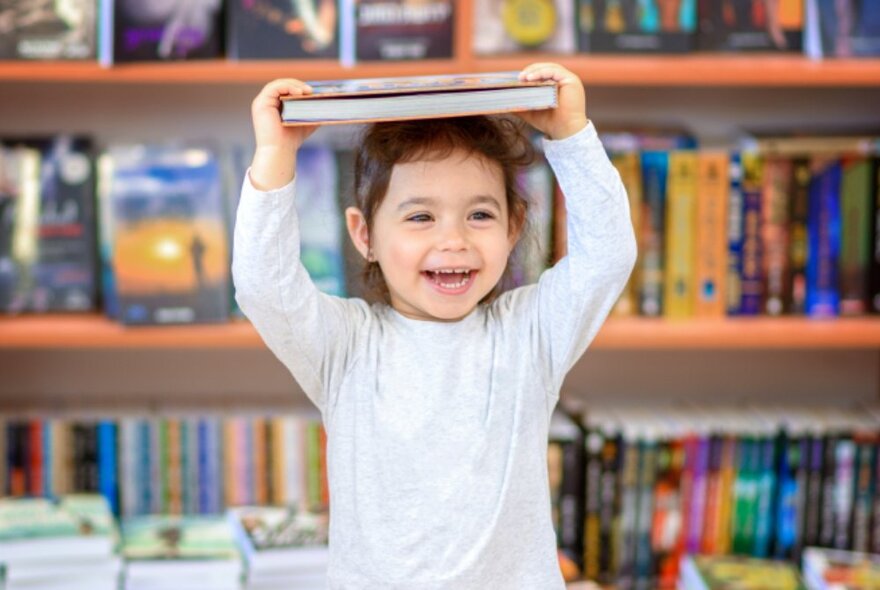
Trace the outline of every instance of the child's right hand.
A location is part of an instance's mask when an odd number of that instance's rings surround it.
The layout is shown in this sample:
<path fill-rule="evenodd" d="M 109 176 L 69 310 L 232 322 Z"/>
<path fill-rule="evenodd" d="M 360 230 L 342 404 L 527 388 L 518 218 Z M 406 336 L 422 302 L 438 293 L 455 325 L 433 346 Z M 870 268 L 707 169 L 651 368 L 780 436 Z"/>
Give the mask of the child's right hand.
<path fill-rule="evenodd" d="M 278 79 L 267 84 L 252 102 L 251 110 L 255 136 L 256 148 L 250 174 L 252 182 L 256 188 L 263 190 L 278 188 L 290 182 L 294 174 L 296 153 L 303 143 L 318 127 L 317 125 L 290 127 L 283 126 L 280 113 L 282 103 L 281 97 L 287 95 L 306 95 L 311 93 L 311 88 L 304 82 L 294 79 Z"/>

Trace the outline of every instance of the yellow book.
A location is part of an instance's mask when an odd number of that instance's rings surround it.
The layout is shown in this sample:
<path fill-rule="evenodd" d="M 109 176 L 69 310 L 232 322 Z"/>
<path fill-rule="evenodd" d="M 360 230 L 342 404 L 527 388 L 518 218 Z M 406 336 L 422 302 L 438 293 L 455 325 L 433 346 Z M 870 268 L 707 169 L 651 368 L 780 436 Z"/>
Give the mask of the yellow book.
<path fill-rule="evenodd" d="M 277 505 L 284 505 L 287 492 L 287 480 L 284 469 L 285 462 L 284 427 L 283 419 L 277 417 L 270 419 L 271 439 L 271 463 L 270 467 L 272 475 L 272 488 L 270 492 L 271 503 Z"/>
<path fill-rule="evenodd" d="M 727 271 L 727 224 L 729 179 L 729 155 L 723 152 L 699 153 L 698 170 L 698 178 L 696 238 L 696 265 L 694 315 L 702 317 L 723 317 L 727 313 L 724 296 Z"/>
<path fill-rule="evenodd" d="M 222 445 L 223 449 L 223 456 L 222 465 L 223 473 L 224 495 L 226 506 L 233 506 L 241 504 L 237 491 L 236 479 L 238 475 L 238 448 L 235 424 L 233 418 L 228 418 L 222 421 L 223 439 Z"/>
<path fill-rule="evenodd" d="M 252 445 L 253 451 L 250 460 L 253 461 L 254 469 L 254 502 L 259 505 L 264 505 L 268 503 L 269 499 L 267 480 L 268 477 L 266 457 L 267 452 L 266 437 L 267 421 L 262 418 L 254 418 L 252 421 Z"/>
<path fill-rule="evenodd" d="M 721 471 L 721 490 L 719 506 L 719 527 L 717 532 L 718 536 L 716 540 L 716 554 L 724 555 L 730 552 L 732 544 L 733 493 L 733 487 L 736 476 L 736 438 L 729 436 L 724 439 L 722 454 Z"/>
<path fill-rule="evenodd" d="M 618 153 L 612 156 L 611 161 L 618 171 L 627 192 L 632 223 L 638 240 L 638 232 L 642 199 L 642 178 L 639 152 Z M 637 314 L 638 303 L 637 296 L 639 287 L 637 283 L 638 273 L 633 272 L 613 310 L 613 315 L 620 316 L 629 316 Z"/>
<path fill-rule="evenodd" d="M 664 316 L 668 318 L 690 318 L 694 312 L 695 242 L 697 191 L 698 157 L 696 152 L 682 150 L 670 152 L 667 188 L 666 234 L 665 238 L 666 262 L 664 281 Z"/>

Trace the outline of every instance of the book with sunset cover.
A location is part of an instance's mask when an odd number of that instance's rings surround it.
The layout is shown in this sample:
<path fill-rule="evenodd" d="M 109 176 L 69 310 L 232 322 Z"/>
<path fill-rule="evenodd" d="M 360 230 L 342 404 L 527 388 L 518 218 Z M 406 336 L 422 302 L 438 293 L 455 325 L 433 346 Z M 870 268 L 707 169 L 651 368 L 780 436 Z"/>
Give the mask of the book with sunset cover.
<path fill-rule="evenodd" d="M 212 151 L 203 147 L 129 145 L 112 147 L 109 152 L 113 168 L 107 189 L 112 227 L 112 261 L 118 299 L 118 320 L 128 324 L 164 324 L 226 321 L 229 314 L 229 261 L 218 159 Z"/>
<path fill-rule="evenodd" d="M 518 80 L 519 71 L 489 73 L 310 81 L 313 92 L 307 95 L 282 97 L 282 120 L 285 125 L 338 124 L 448 117 L 485 114 L 496 114 L 550 108 L 557 106 L 556 82 L 550 81 L 526 82 Z"/>

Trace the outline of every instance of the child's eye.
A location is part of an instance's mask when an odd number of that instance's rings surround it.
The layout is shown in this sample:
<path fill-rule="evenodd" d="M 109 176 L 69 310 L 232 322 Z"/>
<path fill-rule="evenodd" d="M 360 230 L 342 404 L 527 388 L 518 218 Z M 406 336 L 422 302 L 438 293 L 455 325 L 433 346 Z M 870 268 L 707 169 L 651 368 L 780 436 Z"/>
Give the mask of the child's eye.
<path fill-rule="evenodd" d="M 478 221 L 490 220 L 496 218 L 493 214 L 487 211 L 476 211 L 470 216 L 474 219 Z"/>
<path fill-rule="evenodd" d="M 430 215 L 426 214 L 417 214 L 411 216 L 406 219 L 407 221 L 411 221 L 419 223 L 423 223 L 431 221 Z"/>

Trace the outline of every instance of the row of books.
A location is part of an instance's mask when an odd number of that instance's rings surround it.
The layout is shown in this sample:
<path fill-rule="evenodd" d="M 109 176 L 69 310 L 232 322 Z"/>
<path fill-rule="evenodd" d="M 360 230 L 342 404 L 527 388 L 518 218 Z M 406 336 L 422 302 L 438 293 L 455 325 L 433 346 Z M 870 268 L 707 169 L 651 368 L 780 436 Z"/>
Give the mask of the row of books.
<path fill-rule="evenodd" d="M 880 464 L 880 414 L 877 409 L 793 408 L 731 409 L 699 407 L 683 408 L 596 409 L 582 421 L 557 415 L 548 452 L 554 513 L 561 554 L 586 577 L 621 588 L 673 588 L 679 578 L 681 560 L 684 555 L 738 555 L 800 562 L 804 547 L 813 546 L 880 554 Z"/>
<path fill-rule="evenodd" d="M 63 418 L 10 418 L 0 421 L 0 493 L 14 497 L 52 497 L 75 492 L 102 493 L 114 513 L 124 516 L 151 514 L 220 514 L 225 507 L 257 504 L 296 505 L 315 511 L 326 510 L 329 496 L 325 456 L 326 438 L 319 420 L 296 415 L 276 417 L 238 416 L 121 417 L 84 420 Z"/>
<path fill-rule="evenodd" d="M 104 496 L 92 494 L 67 494 L 53 500 L 42 498 L 0 498 L 0 588 L 7 590 L 55 590 L 64 589 L 103 590 L 173 589 L 210 590 L 267 590 L 280 587 L 308 590 L 326 587 L 328 521 L 326 513 L 314 513 L 292 506 L 241 506 L 217 515 L 127 517 L 116 521 Z"/>
<path fill-rule="evenodd" d="M 106 65 L 119 62 L 217 58 L 225 55 L 232 60 L 267 59 L 340 58 L 345 64 L 361 60 L 400 60 L 453 58 L 452 46 L 455 3 L 451 0 L 415 2 L 404 0 L 305 0 L 293 3 L 286 0 L 213 0 L 197 3 L 181 1 L 147 7 L 137 0 L 80 0 L 73 9 L 64 6 L 48 7 L 33 2 L 13 3 L 0 8 L 0 18 L 9 25 L 0 46 L 0 59 L 98 59 Z M 880 11 L 874 2 L 851 0 L 685 0 L 533 0 L 512 4 L 505 0 L 479 0 L 473 4 L 473 51 L 480 56 L 530 51 L 570 54 L 577 52 L 684 52 L 696 50 L 725 51 L 805 51 L 812 56 L 880 56 Z M 458 9 L 472 9 L 467 3 Z"/>
<path fill-rule="evenodd" d="M 829 145 L 830 139 L 763 140 L 735 152 L 703 151 L 687 135 L 606 134 L 602 137 L 627 188 L 641 257 L 615 314 L 679 317 L 768 314 L 855 315 L 880 311 L 880 261 L 878 241 L 876 138 L 838 138 L 832 151 L 811 144 Z M 89 138 L 63 136 L 40 140 L 6 140 L 0 143 L 0 313 L 88 311 L 102 307 L 108 316 L 125 324 L 163 324 L 224 322 L 236 313 L 229 274 L 232 230 L 247 155 L 239 148 L 213 148 L 203 145 L 112 145 L 97 154 Z M 298 154 L 298 199 L 303 263 L 319 289 L 331 295 L 363 296 L 359 280 L 361 260 L 345 234 L 343 210 L 352 203 L 353 153 L 313 144 Z M 540 158 L 516 179 L 531 202 L 528 232 L 513 254 L 511 287 L 530 283 L 564 254 L 566 237 L 564 201 L 546 161 Z"/>
<path fill-rule="evenodd" d="M 757 150 L 734 152 L 685 149 L 616 151 L 611 155 L 626 187 L 639 244 L 639 262 L 615 311 L 619 315 L 664 316 L 670 318 L 803 314 L 819 318 L 880 312 L 880 211 L 877 200 L 879 181 L 875 141 L 867 139 L 868 154 L 859 149 L 860 140 L 854 139 L 838 151 L 812 152 L 799 148 L 810 140 L 758 141 Z M 558 255 L 564 252 L 564 236 L 559 234 Z M 561 225 L 565 213 L 556 214 Z M 605 144 L 614 151 L 613 140 Z"/>

